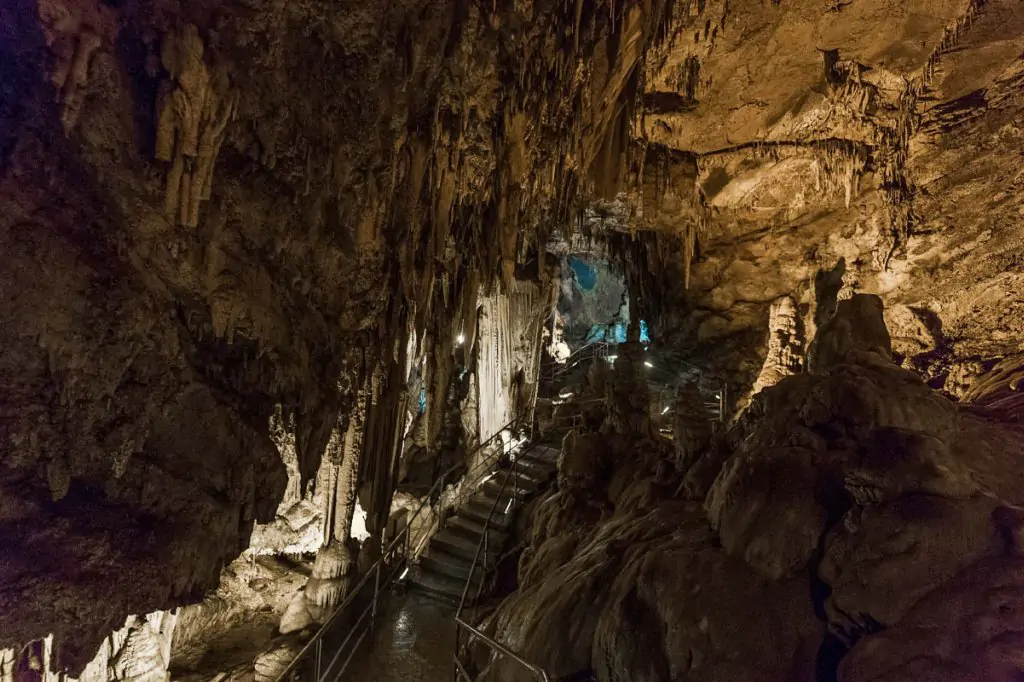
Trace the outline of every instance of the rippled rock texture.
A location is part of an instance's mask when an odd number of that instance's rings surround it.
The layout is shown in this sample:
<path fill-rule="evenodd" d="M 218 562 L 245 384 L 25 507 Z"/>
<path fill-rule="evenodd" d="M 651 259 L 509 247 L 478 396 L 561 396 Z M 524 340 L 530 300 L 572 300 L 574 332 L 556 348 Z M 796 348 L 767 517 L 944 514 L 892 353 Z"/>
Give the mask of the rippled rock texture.
<path fill-rule="evenodd" d="M 988 407 L 954 404 L 892 361 L 879 298 L 860 294 L 838 304 L 835 315 L 820 327 L 813 346 L 821 350 L 811 372 L 792 375 L 756 395 L 740 421 L 694 463 L 679 459 L 671 470 L 657 460 L 658 442 L 583 434 L 565 439 L 565 458 L 577 473 L 588 452 L 604 469 L 585 469 L 591 476 L 560 475 L 559 486 L 534 512 L 532 538 L 520 566 L 520 586 L 488 622 L 497 637 L 556 676 L 592 669 L 601 682 L 691 680 L 868 680 L 1016 679 L 1024 669 L 1016 646 L 1023 590 L 1018 579 L 1024 497 L 1024 434 L 1017 412 L 997 403 Z M 490 680 L 528 679 L 515 664 L 479 653 Z M 687 484 L 687 475 L 700 466 L 717 468 L 710 489 Z M 582 500 L 606 499 L 603 508 L 588 511 Z M 989 378 L 996 387 L 1013 374 L 1008 369 Z"/>

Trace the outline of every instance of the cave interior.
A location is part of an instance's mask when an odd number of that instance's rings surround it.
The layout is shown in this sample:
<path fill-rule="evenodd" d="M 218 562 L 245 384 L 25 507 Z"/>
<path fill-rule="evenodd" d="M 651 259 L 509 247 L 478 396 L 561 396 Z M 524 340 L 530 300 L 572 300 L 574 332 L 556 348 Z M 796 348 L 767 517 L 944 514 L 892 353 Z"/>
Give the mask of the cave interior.
<path fill-rule="evenodd" d="M 449 679 L 465 682 L 1021 682 L 1024 660 L 1024 1 L 1000 0 L 3 0 L 0 20 L 0 682 L 210 682 Z"/>

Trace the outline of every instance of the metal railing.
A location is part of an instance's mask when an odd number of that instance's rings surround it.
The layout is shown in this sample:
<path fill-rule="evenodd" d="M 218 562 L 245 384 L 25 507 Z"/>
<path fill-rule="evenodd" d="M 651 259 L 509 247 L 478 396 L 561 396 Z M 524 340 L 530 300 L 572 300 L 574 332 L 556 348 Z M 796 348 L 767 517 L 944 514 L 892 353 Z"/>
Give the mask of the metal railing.
<path fill-rule="evenodd" d="M 707 413 L 718 422 L 725 422 L 727 414 L 727 382 L 720 380 L 714 380 L 713 388 L 706 390 L 707 379 L 703 377 L 692 383 L 696 383 L 698 393 L 702 396 L 712 391 L 712 398 L 704 397 L 702 404 Z M 673 407 L 680 393 L 686 384 L 680 383 L 665 385 L 650 381 L 648 383 L 652 393 L 656 398 L 654 402 L 655 407 L 660 408 Z"/>
<path fill-rule="evenodd" d="M 381 557 L 375 562 L 297 655 L 277 678 L 277 682 L 296 682 L 310 680 L 321 682 L 339 679 L 351 661 L 360 644 L 373 629 L 383 589 L 402 579 L 424 544 L 443 521 L 445 482 L 451 480 L 462 465 L 455 465 L 443 472 L 424 497 L 416 511 L 409 517 L 405 525 L 383 549 Z M 462 480 L 474 488 L 483 475 L 509 449 L 507 445 L 489 456 L 463 475 Z M 467 460 L 490 446 L 503 434 L 523 426 L 524 419 L 521 415 L 505 424 L 467 455 Z M 435 518 L 423 528 L 414 542 L 412 535 L 414 523 L 424 513 L 431 513 Z M 325 650 L 328 646 L 335 652 L 324 667 Z M 366 602 L 364 608 L 356 615 L 353 610 L 360 602 Z M 364 627 L 369 617 L 369 628 Z M 374 590 L 368 594 L 370 584 Z M 344 633 L 344 639 L 336 641 Z M 436 499 L 436 504 L 429 504 Z"/>
<path fill-rule="evenodd" d="M 547 432 L 557 432 L 572 430 L 581 431 L 587 415 L 583 412 L 589 407 L 606 404 L 606 399 L 602 397 L 579 400 L 574 398 L 562 401 L 553 407 L 566 406 L 579 409 L 568 411 L 553 411 Z"/>
<path fill-rule="evenodd" d="M 493 651 L 514 661 L 527 670 L 540 682 L 550 682 L 551 678 L 544 669 L 528 661 L 508 647 L 494 639 L 466 621 L 463 616 L 469 591 L 473 583 L 479 565 L 483 572 L 476 584 L 476 597 L 473 603 L 478 603 L 486 575 L 486 567 L 491 523 L 498 504 L 512 480 L 512 501 L 504 513 L 507 521 L 508 510 L 517 502 L 519 484 L 518 459 L 538 446 L 539 442 L 532 442 L 512 460 L 512 466 L 506 472 L 499 492 L 493 502 L 483 525 L 484 529 L 475 553 L 455 617 L 455 639 L 453 682 L 475 682 L 460 659 L 461 646 L 460 642 L 463 629 L 468 633 L 465 645 L 467 649 L 475 639 L 480 641 Z"/>
<path fill-rule="evenodd" d="M 609 344 L 602 341 L 588 344 L 581 347 L 571 353 L 564 363 L 552 363 L 546 366 L 542 372 L 541 380 L 551 381 L 567 373 L 584 362 L 596 358 L 608 358 Z"/>

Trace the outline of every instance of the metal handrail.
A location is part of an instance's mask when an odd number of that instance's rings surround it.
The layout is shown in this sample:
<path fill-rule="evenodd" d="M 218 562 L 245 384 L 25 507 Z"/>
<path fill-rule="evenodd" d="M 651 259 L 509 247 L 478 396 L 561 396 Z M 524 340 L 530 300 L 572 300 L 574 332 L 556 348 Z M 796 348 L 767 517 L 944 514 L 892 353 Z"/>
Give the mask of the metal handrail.
<path fill-rule="evenodd" d="M 487 644 L 493 649 L 505 655 L 514 660 L 525 668 L 533 673 L 537 678 L 543 682 L 550 682 L 550 677 L 544 669 L 536 665 L 529 662 L 511 649 L 490 637 L 477 628 L 465 622 L 460 615 L 455 617 L 456 625 L 464 628 L 477 638 Z"/>
<path fill-rule="evenodd" d="M 385 584 L 390 585 L 401 568 L 407 568 L 410 562 L 412 523 L 422 512 L 427 503 L 431 501 L 437 491 L 443 494 L 445 479 L 456 471 L 460 465 L 453 465 L 436 480 L 402 530 L 388 543 L 381 556 L 366 572 L 354 588 L 350 589 L 342 602 L 332 613 L 284 670 L 277 678 L 277 682 L 283 682 L 296 672 L 299 666 L 307 656 L 315 654 L 316 681 L 321 682 L 331 673 L 345 646 L 369 612 L 371 619 L 371 629 L 375 621 L 380 594 L 382 569 L 391 558 L 401 556 L 400 565 L 391 572 Z M 354 602 L 371 577 L 375 580 L 374 593 L 371 602 L 359 615 L 346 638 L 342 643 L 325 671 L 320 671 L 323 652 L 323 640 L 331 627 Z M 519 415 L 502 426 L 486 440 L 477 445 L 466 457 L 471 457 L 490 445 L 503 433 L 520 424 L 524 419 L 524 415 Z M 499 452 L 493 457 L 489 457 L 465 474 L 465 478 L 494 463 L 504 452 Z M 365 630 L 357 639 L 350 653 L 339 670 L 338 676 L 344 671 L 366 634 Z M 443 497 L 438 498 L 438 508 L 443 504 Z M 405 549 L 399 556 L 397 550 L 400 546 Z M 429 536 L 429 528 L 424 535 Z"/>
<path fill-rule="evenodd" d="M 572 352 L 566 359 L 564 363 L 555 363 L 545 374 L 545 379 L 554 379 L 568 372 L 579 365 L 583 361 L 590 359 L 607 357 L 609 345 L 606 341 L 597 341 L 585 345 Z"/>
<path fill-rule="evenodd" d="M 459 640 L 460 628 L 464 628 L 494 651 L 508 656 L 534 674 L 540 682 L 550 682 L 550 677 L 544 669 L 529 662 L 506 646 L 485 634 L 477 628 L 467 623 L 462 617 L 468 592 L 475 576 L 477 567 L 481 562 L 481 553 L 486 563 L 491 521 L 498 504 L 511 478 L 513 482 L 513 503 L 515 503 L 519 485 L 518 470 L 519 457 L 528 453 L 538 446 L 539 442 L 533 442 L 512 460 L 512 469 L 507 471 L 500 490 L 492 504 L 483 526 L 483 532 L 475 553 L 455 617 L 456 631 L 453 678 L 455 682 L 473 682 L 459 659 Z M 477 584 L 477 601 L 479 601 L 484 575 Z M 473 642 L 471 638 L 467 644 Z"/>
<path fill-rule="evenodd" d="M 405 528 L 410 528 L 414 520 L 419 517 L 427 503 L 433 498 L 435 491 L 440 493 L 438 503 L 440 507 L 443 503 L 443 494 L 446 480 L 456 472 L 462 465 L 453 465 L 443 472 L 424 497 L 416 511 L 409 518 Z M 522 425 L 526 418 L 526 414 L 521 414 L 502 426 L 486 440 L 478 444 L 467 456 L 467 460 L 491 445 L 499 436 L 515 426 Z M 462 476 L 463 480 L 471 480 L 471 477 L 485 470 L 497 460 L 502 453 L 498 453 L 493 457 L 487 458 L 471 469 Z M 418 556 L 425 538 L 429 538 L 429 531 L 417 541 L 417 546 L 413 548 L 413 557 Z M 407 556 L 410 548 L 408 544 L 406 548 Z"/>
<path fill-rule="evenodd" d="M 381 556 L 348 593 L 341 603 L 333 612 L 299 653 L 278 677 L 278 681 L 286 680 L 290 674 L 294 673 L 302 660 L 316 648 L 317 658 L 316 664 L 317 674 L 317 681 L 325 678 L 332 668 L 341 650 L 348 641 L 352 634 L 339 646 L 339 650 L 325 672 L 321 675 L 320 668 L 320 662 L 322 654 L 322 641 L 328 630 L 355 600 L 362 590 L 368 583 L 372 576 L 375 580 L 375 592 L 373 601 L 360 615 L 355 624 L 361 623 L 367 612 L 371 610 L 371 619 L 375 617 L 380 581 L 380 572 L 387 559 L 395 555 L 395 550 L 398 546 L 403 534 L 409 529 L 406 528 L 393 539 Z M 355 631 L 354 625 L 351 632 Z M 397 573 L 397 569 L 392 574 Z"/>
<path fill-rule="evenodd" d="M 519 456 L 526 454 L 536 448 L 538 443 L 532 443 L 512 460 L 512 470 L 506 472 L 502 485 L 492 504 L 484 525 L 484 531 L 477 547 L 460 601 L 457 614 L 461 614 L 464 608 L 466 597 L 481 555 L 481 547 L 483 552 L 484 561 L 486 561 L 488 539 L 490 528 L 490 523 L 497 506 L 507 487 L 510 479 L 514 480 L 513 487 L 513 504 L 515 504 L 518 491 L 518 462 Z"/>

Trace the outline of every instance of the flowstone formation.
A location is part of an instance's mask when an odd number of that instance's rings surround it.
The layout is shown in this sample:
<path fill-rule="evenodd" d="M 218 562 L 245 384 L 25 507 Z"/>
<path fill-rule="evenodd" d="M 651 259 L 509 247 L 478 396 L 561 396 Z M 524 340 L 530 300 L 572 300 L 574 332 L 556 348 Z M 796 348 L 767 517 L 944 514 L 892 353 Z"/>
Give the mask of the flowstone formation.
<path fill-rule="evenodd" d="M 565 439 L 564 462 L 601 462 L 587 478 L 560 472 L 559 488 L 535 506 L 532 538 L 521 562 L 519 588 L 490 619 L 488 628 L 497 638 L 556 677 L 591 670 L 600 682 L 691 680 L 839 680 L 843 682 L 954 679 L 1015 680 L 1024 668 L 1015 645 L 1024 590 L 1019 581 L 1024 436 L 1019 401 L 994 400 L 986 406 L 954 404 L 892 361 L 880 298 L 858 293 L 840 302 L 816 334 L 810 372 L 792 375 L 758 393 L 738 423 L 691 462 L 676 459 L 646 439 L 630 442 L 581 434 Z M 521 667 L 481 649 L 476 657 L 488 680 L 529 680 Z M 577 485 L 591 490 L 585 498 L 606 500 L 601 514 L 584 513 Z M 1008 367 L 990 378 L 996 395 L 1017 378 Z M 705 486 L 695 485 L 694 471 L 704 466 L 718 472 Z"/>

